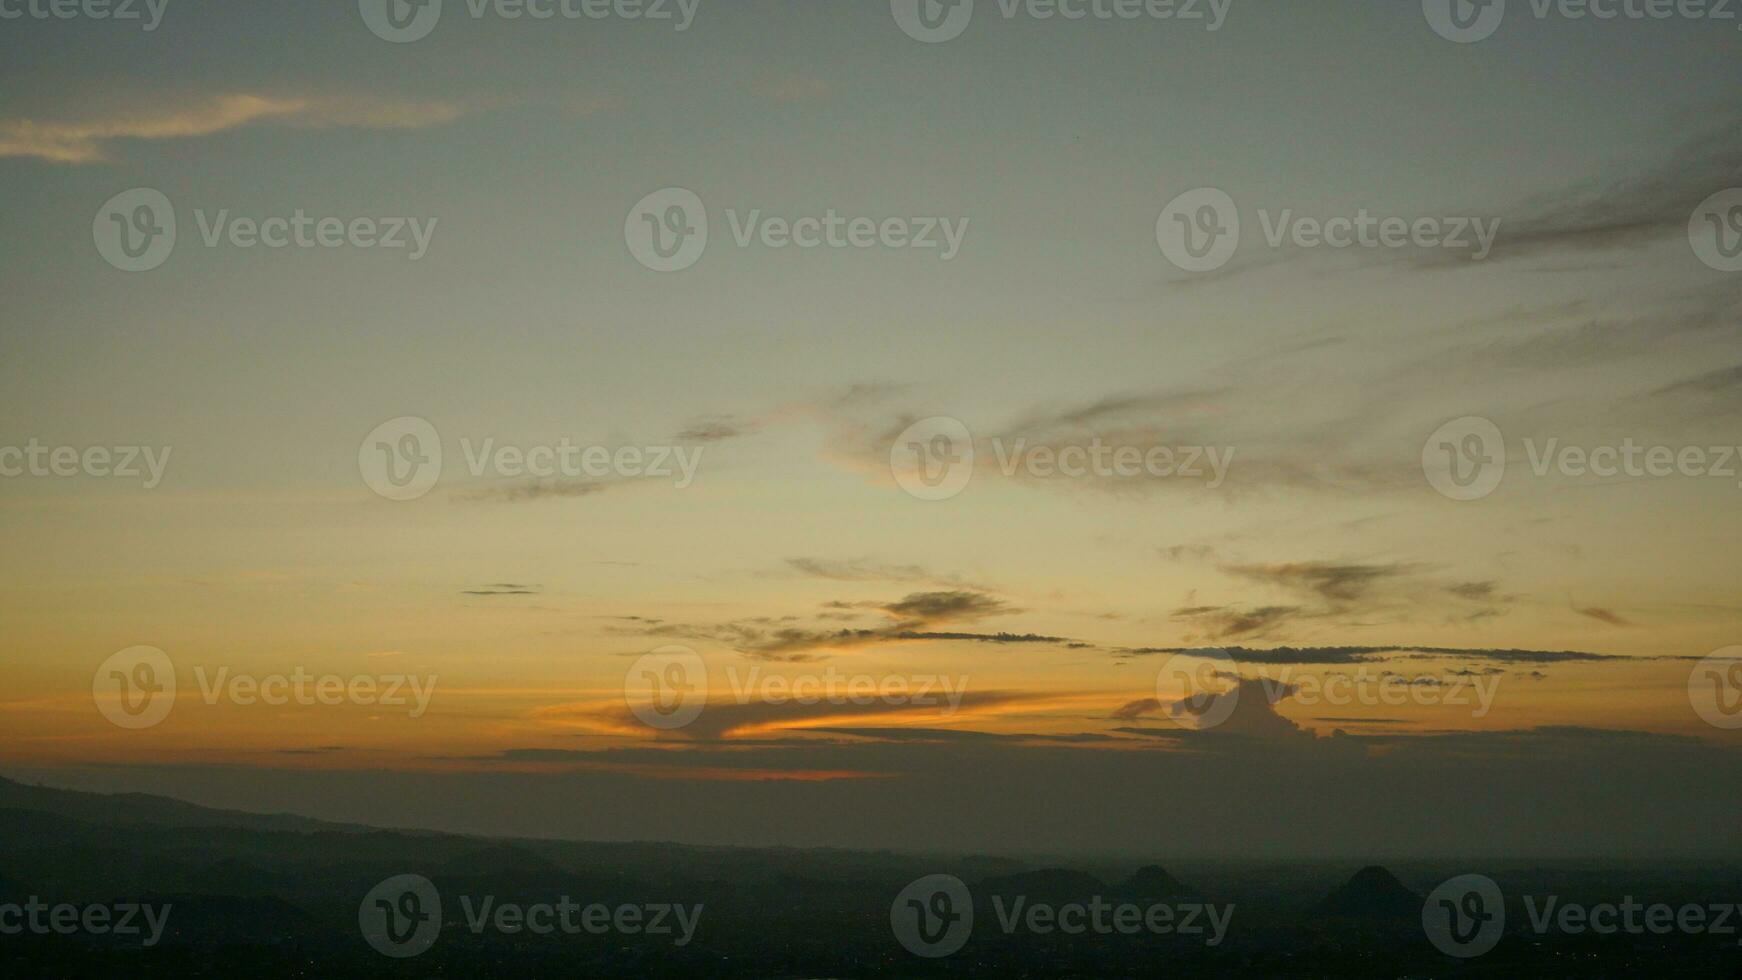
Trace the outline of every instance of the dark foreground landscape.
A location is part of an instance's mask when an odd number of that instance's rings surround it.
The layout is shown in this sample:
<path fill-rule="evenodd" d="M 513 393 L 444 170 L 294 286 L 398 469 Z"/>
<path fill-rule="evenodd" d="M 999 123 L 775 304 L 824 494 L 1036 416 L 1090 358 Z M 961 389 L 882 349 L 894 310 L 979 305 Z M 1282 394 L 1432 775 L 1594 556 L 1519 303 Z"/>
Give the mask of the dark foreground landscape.
<path fill-rule="evenodd" d="M 709 976 L 732 977 L 999 976 L 1544 977 L 1738 976 L 1742 957 L 1729 913 L 1703 912 L 1698 934 L 1654 918 L 1645 907 L 1665 903 L 1691 924 L 1689 905 L 1711 910 L 1742 897 L 1742 873 L 1735 867 L 1606 867 L 1600 862 L 1392 862 L 1382 866 L 1208 863 L 1184 858 L 1066 868 L 983 856 L 938 857 L 882 852 L 691 847 L 672 844 L 497 840 L 326 823 L 297 817 L 212 810 L 152 795 L 104 796 L 0 781 L 0 974 L 9 977 L 158 976 Z M 1475 870 L 1491 876 L 1505 894 L 1505 931 L 1485 954 L 1460 957 L 1438 951 L 1424 933 L 1422 908 L 1441 881 Z M 916 956 L 895 933 L 908 908 L 958 917 L 921 879 L 954 875 L 974 897 L 971 932 L 952 953 Z M 1547 895 L 1559 905 L 1637 902 L 1631 930 L 1624 909 L 1606 936 L 1558 912 L 1539 935 Z M 420 875 L 439 893 L 440 930 L 412 936 L 429 912 L 387 881 Z M 385 926 L 391 937 L 366 937 L 367 917 L 390 909 L 407 917 Z M 922 944 L 945 937 L 947 918 L 917 924 Z"/>

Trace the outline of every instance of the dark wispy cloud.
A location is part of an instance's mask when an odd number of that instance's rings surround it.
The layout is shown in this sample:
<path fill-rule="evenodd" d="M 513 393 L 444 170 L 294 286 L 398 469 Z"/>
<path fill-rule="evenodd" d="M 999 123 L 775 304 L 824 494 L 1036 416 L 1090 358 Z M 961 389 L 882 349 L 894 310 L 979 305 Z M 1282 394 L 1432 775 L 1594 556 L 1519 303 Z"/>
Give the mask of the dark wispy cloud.
<path fill-rule="evenodd" d="M 758 732 L 808 728 L 812 722 L 833 718 L 848 719 L 881 717 L 927 719 L 946 719 L 961 713 L 1046 701 L 1052 695 L 1041 692 L 955 689 L 947 692 L 940 687 L 922 694 L 915 692 L 901 699 L 857 699 L 863 704 L 848 700 L 722 701 L 710 701 L 694 722 L 669 734 L 678 739 L 722 739 Z M 610 722 L 630 731 L 641 727 L 625 707 L 613 707 Z"/>
<path fill-rule="evenodd" d="M 730 415 L 721 415 L 707 417 L 693 421 L 675 435 L 675 441 L 687 443 L 715 443 L 737 438 L 755 433 L 760 427 L 760 423 L 742 420 Z"/>
<path fill-rule="evenodd" d="M 1163 706 L 1159 699 L 1151 697 L 1131 700 L 1116 709 L 1111 716 L 1114 720 L 1133 721 L 1146 716 L 1158 714 L 1163 710 Z"/>
<path fill-rule="evenodd" d="M 1300 606 L 1273 605 L 1254 607 L 1197 606 L 1175 610 L 1174 617 L 1188 622 L 1211 639 L 1224 639 L 1241 637 L 1261 637 L 1274 632 L 1284 624 L 1302 615 L 1304 611 Z"/>
<path fill-rule="evenodd" d="M 1224 570 L 1234 575 L 1341 602 L 1358 600 L 1368 594 L 1382 582 L 1416 573 L 1423 566 L 1401 563 L 1379 565 L 1369 564 L 1351 564 L 1317 561 L 1264 565 L 1224 565 Z"/>
<path fill-rule="evenodd" d="M 999 644 L 1066 644 L 1067 638 L 1029 633 L 981 632 L 936 629 L 942 625 L 971 622 L 1021 612 L 995 596 L 971 590 L 960 589 L 912 593 L 898 600 L 872 603 L 839 602 L 827 604 L 830 609 L 866 609 L 882 615 L 886 621 L 865 628 L 807 626 L 799 616 L 749 618 L 717 624 L 663 623 L 636 630 L 642 634 L 719 642 L 753 658 L 774 661 L 801 662 L 819 659 L 829 652 L 883 643 L 947 641 L 960 641 Z"/>
<path fill-rule="evenodd" d="M 807 576 L 841 582 L 885 582 L 930 584 L 985 592 L 990 591 L 989 587 L 971 583 L 958 576 L 939 573 L 915 564 L 888 563 L 865 559 L 834 560 L 804 557 L 786 559 L 790 568 Z"/>
<path fill-rule="evenodd" d="M 527 481 L 500 484 L 466 491 L 460 495 L 460 499 L 476 502 L 520 502 L 540 500 L 584 497 L 604 491 L 613 485 L 611 482 L 555 479 L 536 479 Z"/>
<path fill-rule="evenodd" d="M 1611 610 L 1605 608 L 1593 606 L 1575 609 L 1579 614 L 1586 617 L 1617 628 L 1625 628 L 1636 625 Z"/>
<path fill-rule="evenodd" d="M 1490 259 L 1502 260 L 1559 252 L 1587 252 L 1635 247 L 1683 236 L 1696 207 L 1712 193 L 1742 183 L 1742 129 L 1733 117 L 1676 147 L 1665 159 L 1635 175 L 1606 181 L 1589 181 L 1506 210 L 1508 216 Z"/>
<path fill-rule="evenodd" d="M 515 596 L 536 595 L 542 593 L 542 587 L 537 585 L 514 583 L 494 583 L 470 589 L 463 590 L 461 594 L 471 596 Z"/>
<path fill-rule="evenodd" d="M 1698 659 L 1693 657 L 1669 656 L 1638 657 L 1577 651 L 1548 651 L 1488 648 L 1462 648 L 1404 645 L 1388 646 L 1335 646 L 1255 648 L 1241 646 L 1120 648 L 1113 651 L 1121 656 L 1185 655 L 1230 659 L 1238 663 L 1261 665 L 1325 665 L 1362 663 L 1402 656 L 1425 656 L 1523 664 L 1636 661 L 1641 659 L 1674 660 Z"/>

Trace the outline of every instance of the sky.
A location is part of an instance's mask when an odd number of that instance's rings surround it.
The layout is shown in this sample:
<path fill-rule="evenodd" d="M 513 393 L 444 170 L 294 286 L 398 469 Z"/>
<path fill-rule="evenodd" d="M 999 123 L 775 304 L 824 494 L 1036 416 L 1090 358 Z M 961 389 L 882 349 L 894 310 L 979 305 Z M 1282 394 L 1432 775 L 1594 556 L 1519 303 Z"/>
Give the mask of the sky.
<path fill-rule="evenodd" d="M 1707 828 L 1672 845 L 1733 852 L 1742 678 L 1736 567 L 1742 500 L 1742 280 L 1726 247 L 1742 230 L 1742 163 L 1736 21 L 1575 18 L 1515 1 L 1492 36 L 1462 44 L 1437 34 L 1421 4 L 1231 2 L 1221 18 L 1052 18 L 982 0 L 958 37 L 927 43 L 903 30 L 903 2 L 665 4 L 672 19 L 504 16 L 504 8 L 447 0 L 426 36 L 393 43 L 370 28 L 371 3 L 167 3 L 156 22 L 45 16 L 7 0 L 0 25 L 0 596 L 0 771 L 80 787 L 170 792 L 199 802 L 476 833 L 909 848 L 1316 853 L 1658 849 L 1667 819 Z M 1242 234 L 1213 270 L 1183 268 L 1169 235 L 1201 225 L 1203 187 L 1225 194 Z M 113 236 L 140 233 L 138 188 L 174 211 L 174 249 L 129 272 Z M 139 728 L 113 722 L 115 664 L 128 679 L 176 679 L 163 719 Z M 1329 248 L 1298 221 L 1406 222 L 1398 243 Z M 253 244 L 252 223 L 335 220 L 332 247 Z M 878 228 L 866 246 L 778 247 L 805 219 Z M 332 703 L 250 698 L 263 679 L 307 676 L 347 685 Z M 700 255 L 649 252 L 674 216 L 709 226 Z M 77 473 L 8 471 L 29 447 L 78 449 Z M 91 473 L 88 448 L 137 449 L 138 477 Z M 1659 473 L 1589 470 L 1628 449 L 1677 461 Z M 664 682 L 700 694 L 695 719 L 668 727 Z M 140 676 L 138 647 L 161 650 L 170 670 Z M 1280 828 L 1267 802 L 1281 792 L 1302 815 Z M 400 705 L 354 685 L 400 683 Z"/>

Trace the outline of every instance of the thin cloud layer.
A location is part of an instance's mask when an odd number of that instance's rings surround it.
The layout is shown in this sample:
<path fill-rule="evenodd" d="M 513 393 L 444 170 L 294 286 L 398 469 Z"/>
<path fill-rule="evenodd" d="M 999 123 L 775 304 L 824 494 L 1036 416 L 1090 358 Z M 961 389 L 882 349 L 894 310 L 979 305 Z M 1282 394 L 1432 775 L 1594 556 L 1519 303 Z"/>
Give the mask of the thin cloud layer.
<path fill-rule="evenodd" d="M 112 115 L 60 120 L 17 119 L 0 120 L 0 157 L 30 157 L 59 164 L 86 164 L 112 161 L 115 143 L 128 140 L 154 141 L 186 139 L 219 133 L 255 124 L 272 123 L 314 127 L 337 126 L 382 129 L 423 128 L 448 124 L 468 111 L 464 106 L 451 102 L 395 101 L 361 97 L 274 96 L 244 93 L 218 96 L 196 104 L 162 110 L 138 109 Z"/>

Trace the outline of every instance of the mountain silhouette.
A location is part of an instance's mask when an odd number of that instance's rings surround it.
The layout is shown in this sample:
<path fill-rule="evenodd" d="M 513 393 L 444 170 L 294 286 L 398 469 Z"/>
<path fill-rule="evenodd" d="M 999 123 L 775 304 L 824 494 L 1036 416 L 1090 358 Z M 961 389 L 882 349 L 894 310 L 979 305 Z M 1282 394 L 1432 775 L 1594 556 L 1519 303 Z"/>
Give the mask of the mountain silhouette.
<path fill-rule="evenodd" d="M 88 823 L 111 824 L 147 824 L 163 827 L 228 827 L 258 830 L 301 831 L 344 829 L 373 830 L 359 825 L 338 824 L 286 814 L 270 815 L 213 809 L 164 797 L 137 793 L 103 794 L 63 790 L 31 785 L 0 777 L 0 809 L 26 810 L 59 815 Z"/>
<path fill-rule="evenodd" d="M 1158 865 L 1148 865 L 1139 869 L 1117 887 L 1115 892 L 1123 899 L 1140 902 L 1152 902 L 1172 900 L 1196 896 L 1195 892 Z"/>
<path fill-rule="evenodd" d="M 1348 881 L 1336 889 L 1319 904 L 1319 911 L 1329 914 L 1376 917 L 1415 916 L 1421 913 L 1423 898 L 1410 890 L 1388 870 L 1379 866 L 1369 866 L 1360 870 Z"/>
<path fill-rule="evenodd" d="M 1062 903 L 1085 902 L 1097 895 L 1108 896 L 1112 892 L 1104 882 L 1090 874 L 1068 869 L 1042 869 L 984 879 L 978 891 L 1010 897 L 1023 896 L 1034 902 Z"/>

